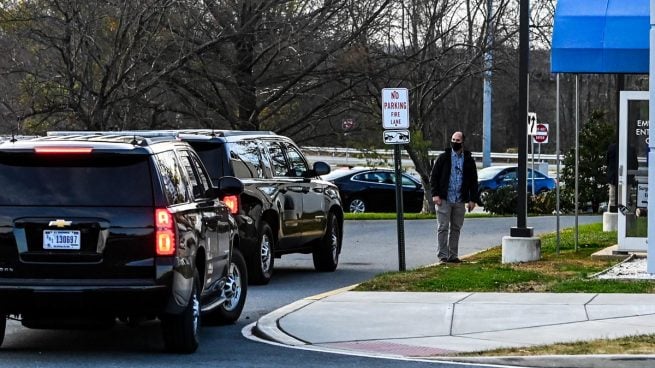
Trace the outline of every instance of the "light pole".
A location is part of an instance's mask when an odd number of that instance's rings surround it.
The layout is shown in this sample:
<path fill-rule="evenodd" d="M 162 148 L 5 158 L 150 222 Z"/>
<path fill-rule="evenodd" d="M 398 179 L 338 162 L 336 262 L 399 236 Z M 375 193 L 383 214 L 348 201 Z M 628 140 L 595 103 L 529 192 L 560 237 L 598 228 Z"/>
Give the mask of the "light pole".
<path fill-rule="evenodd" d="M 528 83 L 529 50 L 529 0 L 520 0 L 519 19 L 519 99 L 518 144 L 518 182 L 517 213 L 517 226 L 511 228 L 510 233 L 511 237 L 533 237 L 533 229 L 526 226 L 527 220 L 527 129 L 528 103 L 528 97 L 527 93 Z"/>
<path fill-rule="evenodd" d="M 486 44 L 487 50 L 485 51 L 484 62 L 485 72 L 484 70 L 483 89 L 483 167 L 487 167 L 491 166 L 491 141 L 492 131 L 491 127 L 492 123 L 492 85 L 491 81 L 492 77 L 493 57 L 492 49 L 493 45 L 493 24 L 492 17 L 493 9 L 492 0 L 487 0 L 487 27 Z"/>

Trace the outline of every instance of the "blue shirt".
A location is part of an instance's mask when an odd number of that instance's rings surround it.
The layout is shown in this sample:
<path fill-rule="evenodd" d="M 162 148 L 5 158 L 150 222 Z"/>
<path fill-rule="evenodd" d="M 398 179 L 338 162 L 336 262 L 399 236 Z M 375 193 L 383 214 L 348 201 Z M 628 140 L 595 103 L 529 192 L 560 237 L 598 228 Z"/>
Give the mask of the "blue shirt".
<path fill-rule="evenodd" d="M 453 203 L 462 202 L 461 193 L 463 170 L 464 157 L 463 152 L 458 154 L 454 151 L 451 151 L 451 172 L 449 180 L 448 190 L 447 201 Z"/>

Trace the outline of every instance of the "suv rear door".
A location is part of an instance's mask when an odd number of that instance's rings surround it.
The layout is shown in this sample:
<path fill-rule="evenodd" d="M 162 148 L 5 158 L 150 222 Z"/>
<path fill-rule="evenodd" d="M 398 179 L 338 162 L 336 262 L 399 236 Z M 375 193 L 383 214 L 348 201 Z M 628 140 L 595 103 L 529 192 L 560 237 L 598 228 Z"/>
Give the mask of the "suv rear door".
<path fill-rule="evenodd" d="M 291 169 L 292 175 L 303 178 L 297 182 L 303 187 L 303 207 L 302 212 L 303 242 L 306 243 L 322 236 L 326 225 L 326 215 L 327 211 L 324 190 L 324 186 L 310 175 L 310 168 L 304 156 L 297 147 L 289 143 L 284 144 Z"/>
<path fill-rule="evenodd" d="M 219 281 L 219 277 L 212 277 L 213 274 L 221 276 L 227 272 L 230 251 L 229 247 L 230 243 L 230 233 L 224 229 L 229 228 L 229 208 L 217 198 L 213 198 L 209 196 L 209 190 L 212 186 L 210 178 L 194 152 L 187 150 L 182 150 L 180 153 L 180 161 L 187 174 L 187 179 L 190 185 L 187 187 L 192 188 L 192 198 L 199 211 L 203 214 L 202 224 L 207 230 L 208 235 L 205 246 L 207 259 L 209 266 L 208 278 Z"/>
<path fill-rule="evenodd" d="M 280 214 L 281 230 L 284 235 L 280 237 L 279 246 L 281 249 L 290 248 L 302 244 L 303 202 L 303 197 L 308 188 L 302 184 L 302 178 L 296 178 L 291 175 L 289 164 L 286 157 L 284 148 L 281 142 L 268 140 L 263 140 L 270 163 L 270 167 L 274 180 L 271 181 L 277 186 L 277 191 L 280 195 L 280 200 L 281 205 Z"/>
<path fill-rule="evenodd" d="M 293 239 L 281 243 L 280 248 L 291 248 L 300 244 L 304 244 L 323 235 L 326 219 L 324 188 L 309 176 L 309 165 L 298 148 L 287 142 L 264 140 L 271 162 L 273 174 L 280 186 L 280 191 L 285 197 L 282 218 L 283 225 L 287 234 L 294 233 Z"/>

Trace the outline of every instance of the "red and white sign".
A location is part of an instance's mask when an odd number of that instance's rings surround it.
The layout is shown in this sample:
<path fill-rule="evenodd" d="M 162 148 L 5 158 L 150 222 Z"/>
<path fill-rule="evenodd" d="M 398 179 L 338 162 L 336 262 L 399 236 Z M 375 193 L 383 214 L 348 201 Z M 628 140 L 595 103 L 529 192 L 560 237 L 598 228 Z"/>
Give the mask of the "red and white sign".
<path fill-rule="evenodd" d="M 344 119 L 342 122 L 342 128 L 344 131 L 348 131 L 352 129 L 353 129 L 355 124 L 353 119 L 349 118 L 348 119 Z"/>
<path fill-rule="evenodd" d="M 538 123 L 537 125 L 536 123 L 535 133 L 532 137 L 534 143 L 548 143 L 548 134 L 549 126 L 548 124 Z"/>
<path fill-rule="evenodd" d="M 383 129 L 405 129 L 409 128 L 409 107 L 408 90 L 405 88 L 384 88 L 382 91 L 382 107 Z"/>

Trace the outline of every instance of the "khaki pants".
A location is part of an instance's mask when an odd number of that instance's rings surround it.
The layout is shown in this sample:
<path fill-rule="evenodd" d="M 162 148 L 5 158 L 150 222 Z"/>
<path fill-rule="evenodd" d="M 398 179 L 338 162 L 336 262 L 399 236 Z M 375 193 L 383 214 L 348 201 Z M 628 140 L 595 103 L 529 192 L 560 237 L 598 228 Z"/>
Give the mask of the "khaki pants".
<path fill-rule="evenodd" d="M 454 203 L 443 200 L 441 206 L 436 206 L 437 214 L 437 220 L 438 256 L 439 260 L 445 260 L 449 261 L 458 258 L 458 246 L 460 231 L 464 221 L 465 211 L 465 203 Z"/>

